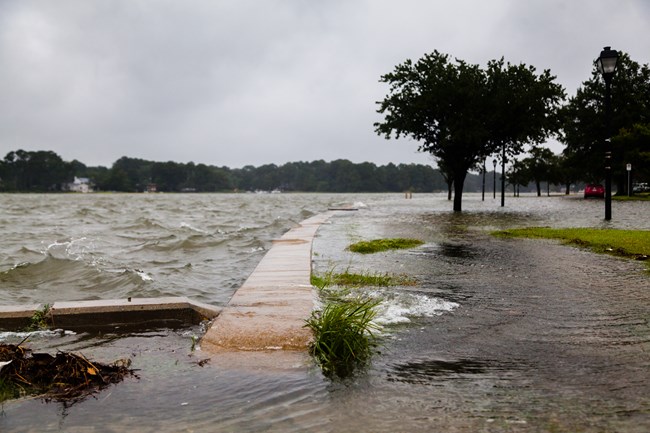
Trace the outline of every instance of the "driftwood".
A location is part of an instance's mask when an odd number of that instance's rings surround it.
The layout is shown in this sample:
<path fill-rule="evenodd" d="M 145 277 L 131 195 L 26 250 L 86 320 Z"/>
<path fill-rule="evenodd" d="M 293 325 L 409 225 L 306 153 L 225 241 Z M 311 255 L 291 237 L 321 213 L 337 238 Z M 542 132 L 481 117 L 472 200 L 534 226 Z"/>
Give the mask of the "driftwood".
<path fill-rule="evenodd" d="M 134 371 L 130 369 L 130 359 L 120 360 L 108 365 L 90 361 L 82 355 L 63 352 L 59 352 L 54 355 L 46 353 L 34 353 L 21 345 L 0 344 L 0 385 L 4 389 L 0 396 L 0 400 L 28 395 L 35 395 L 40 396 L 47 401 L 55 401 L 69 403 L 75 403 L 112 384 L 122 381 L 124 377 L 134 375 Z"/>

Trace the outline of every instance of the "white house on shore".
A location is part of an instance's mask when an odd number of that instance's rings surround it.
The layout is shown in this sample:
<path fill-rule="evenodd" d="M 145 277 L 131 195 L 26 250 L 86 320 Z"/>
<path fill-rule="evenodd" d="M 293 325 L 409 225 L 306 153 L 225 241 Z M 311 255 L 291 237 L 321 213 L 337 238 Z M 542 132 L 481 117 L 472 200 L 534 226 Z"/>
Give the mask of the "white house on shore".
<path fill-rule="evenodd" d="M 94 192 L 89 178 L 79 178 L 75 176 L 74 181 L 68 184 L 68 190 L 72 192 L 76 192 L 85 193 Z"/>

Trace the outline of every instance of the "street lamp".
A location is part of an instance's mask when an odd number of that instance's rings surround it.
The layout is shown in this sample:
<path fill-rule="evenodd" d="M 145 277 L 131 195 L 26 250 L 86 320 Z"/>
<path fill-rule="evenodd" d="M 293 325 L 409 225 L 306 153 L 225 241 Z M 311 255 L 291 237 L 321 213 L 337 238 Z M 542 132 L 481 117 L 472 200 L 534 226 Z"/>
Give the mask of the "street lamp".
<path fill-rule="evenodd" d="M 482 201 L 484 201 L 485 197 L 485 186 L 486 168 L 486 161 L 484 158 L 482 170 L 483 171 L 482 186 Z"/>
<path fill-rule="evenodd" d="M 630 175 L 632 168 L 632 164 L 628 163 L 627 165 L 626 163 L 627 179 L 627 187 L 628 197 L 630 197 L 631 187 L 631 180 Z"/>
<path fill-rule="evenodd" d="M 493 159 L 493 165 L 494 169 L 493 174 L 494 172 L 493 183 L 493 199 L 497 198 L 496 197 L 496 170 L 497 160 L 495 159 Z"/>
<path fill-rule="evenodd" d="M 606 135 L 605 144 L 605 220 L 611 220 L 611 159 L 612 155 L 611 148 L 610 132 L 611 112 L 611 81 L 615 72 L 619 55 L 617 51 L 608 46 L 601 51 L 600 56 L 596 62 L 599 70 L 605 82 L 605 131 Z"/>

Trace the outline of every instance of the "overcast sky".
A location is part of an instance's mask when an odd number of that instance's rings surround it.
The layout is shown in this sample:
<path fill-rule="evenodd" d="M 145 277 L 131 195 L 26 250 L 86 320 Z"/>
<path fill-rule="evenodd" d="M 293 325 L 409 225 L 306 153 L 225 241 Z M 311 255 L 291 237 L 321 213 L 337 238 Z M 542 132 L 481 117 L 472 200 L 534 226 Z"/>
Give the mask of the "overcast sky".
<path fill-rule="evenodd" d="M 540 70 L 549 68 L 570 95 L 591 75 L 592 63 L 605 44 L 626 52 L 639 63 L 650 63 L 650 1 L 646 0 L 439 0 L 0 0 L 0 159 L 11 150 L 53 150 L 67 161 L 76 159 L 88 165 L 111 166 L 121 155 L 157 161 L 193 162 L 232 167 L 301 161 L 347 159 L 355 162 L 432 164 L 431 156 L 417 152 L 417 143 L 409 140 L 387 140 L 374 134 L 373 122 L 381 120 L 375 102 L 384 98 L 388 88 L 378 78 L 408 58 L 415 60 L 434 49 L 482 66 L 489 60 L 504 56 L 508 62 L 532 64 Z"/>

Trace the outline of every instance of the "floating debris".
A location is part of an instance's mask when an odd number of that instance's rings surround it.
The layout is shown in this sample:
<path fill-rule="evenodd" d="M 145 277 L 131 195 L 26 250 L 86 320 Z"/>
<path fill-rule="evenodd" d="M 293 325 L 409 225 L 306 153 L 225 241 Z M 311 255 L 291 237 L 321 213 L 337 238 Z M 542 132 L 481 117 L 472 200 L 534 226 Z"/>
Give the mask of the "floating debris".
<path fill-rule="evenodd" d="M 134 370 L 129 369 L 130 365 L 130 359 L 119 360 L 108 365 L 90 361 L 82 355 L 63 352 L 59 352 L 53 355 L 46 353 L 34 353 L 21 345 L 0 344 L 0 401 L 27 395 L 35 395 L 40 396 L 46 401 L 54 401 L 68 403 L 75 403 L 112 384 L 122 381 L 125 376 L 134 376 Z"/>

